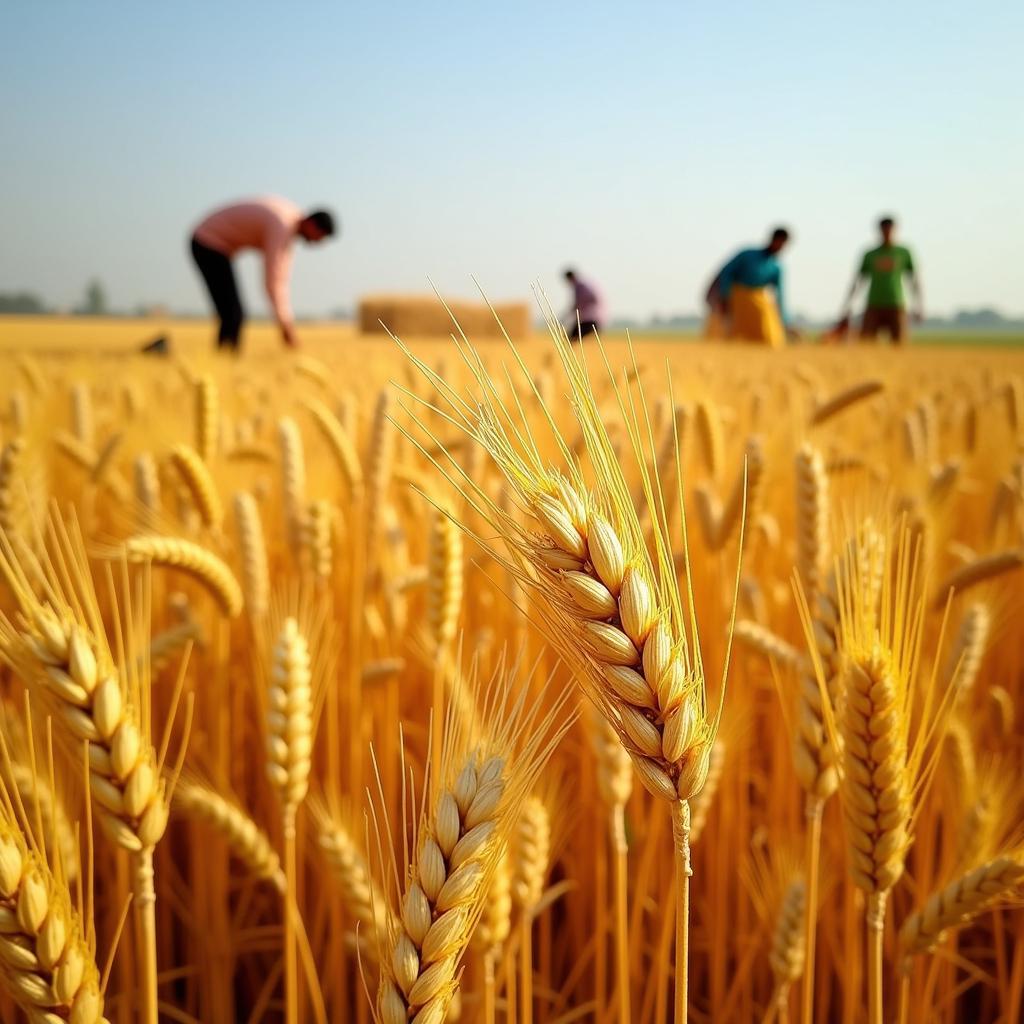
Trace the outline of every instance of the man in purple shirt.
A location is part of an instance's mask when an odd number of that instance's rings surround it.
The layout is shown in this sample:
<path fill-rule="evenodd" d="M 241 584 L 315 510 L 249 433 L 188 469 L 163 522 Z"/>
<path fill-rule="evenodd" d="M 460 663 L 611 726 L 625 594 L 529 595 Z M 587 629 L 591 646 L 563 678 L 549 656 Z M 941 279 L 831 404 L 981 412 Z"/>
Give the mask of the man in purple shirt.
<path fill-rule="evenodd" d="M 564 270 L 564 277 L 573 290 L 573 304 L 566 317 L 569 324 L 567 331 L 569 342 L 577 341 L 590 334 L 601 330 L 604 323 L 604 311 L 601 296 L 593 285 L 581 279 L 573 268 Z"/>

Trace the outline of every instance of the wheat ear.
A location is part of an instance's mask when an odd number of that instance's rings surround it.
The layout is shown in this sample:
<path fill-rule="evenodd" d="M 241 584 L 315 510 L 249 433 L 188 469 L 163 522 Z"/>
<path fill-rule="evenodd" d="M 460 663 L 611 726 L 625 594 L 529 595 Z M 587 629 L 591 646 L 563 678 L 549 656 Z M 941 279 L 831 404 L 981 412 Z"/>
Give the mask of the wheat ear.
<path fill-rule="evenodd" d="M 737 620 L 733 636 L 736 641 L 785 667 L 799 668 L 806 665 L 806 660 L 801 652 L 766 627 L 752 620 Z"/>
<path fill-rule="evenodd" d="M 934 602 L 934 608 L 941 608 L 948 598 L 950 591 L 960 594 L 966 590 L 1020 568 L 1024 563 L 1024 549 L 1011 549 L 977 559 L 958 568 L 950 574 L 936 592 Z"/>
<path fill-rule="evenodd" d="M 385 897 L 371 874 L 360 844 L 356 841 L 343 817 L 331 812 L 324 801 L 315 799 L 310 802 L 315 825 L 317 843 L 338 885 L 345 908 L 356 924 L 368 930 L 375 938 L 385 927 Z M 376 957 L 376 945 L 371 943 L 369 947 Z"/>
<path fill-rule="evenodd" d="M 435 509 L 431 522 L 428 544 L 427 567 L 427 630 L 433 649 L 438 652 L 447 651 L 455 637 L 462 603 L 463 587 L 462 531 L 458 524 L 442 510 Z"/>
<path fill-rule="evenodd" d="M 956 688 L 956 700 L 963 700 L 971 693 L 985 654 L 991 627 L 991 617 L 987 604 L 976 602 L 968 606 L 963 615 L 945 672 L 945 679 Z"/>
<path fill-rule="evenodd" d="M 279 858 L 266 834 L 240 806 L 199 780 L 181 780 L 175 791 L 173 806 L 189 817 L 206 823 L 223 837 L 234 855 L 245 865 L 254 877 L 268 881 L 283 895 L 285 888 L 285 881 Z"/>
<path fill-rule="evenodd" d="M 933 893 L 921 908 L 913 913 L 906 919 L 899 932 L 899 947 L 904 971 L 910 970 L 910 958 L 933 949 L 948 931 L 965 925 L 987 909 L 1005 898 L 1024 882 L 1024 863 L 1019 856 L 1000 856 L 984 862 Z"/>
<path fill-rule="evenodd" d="M 818 406 L 813 413 L 810 419 L 811 425 L 818 425 L 825 422 L 851 406 L 877 394 L 884 389 L 884 383 L 879 380 L 867 380 L 843 390 Z"/>
<path fill-rule="evenodd" d="M 500 666 L 482 699 L 473 701 L 484 710 L 475 724 L 467 724 L 452 705 L 447 716 L 441 747 L 433 749 L 430 784 L 421 809 L 409 863 L 403 871 L 393 864 L 398 889 L 385 938 L 376 1008 L 381 1024 L 442 1024 L 457 986 L 457 967 L 484 908 L 484 903 L 523 802 L 565 728 L 562 720 L 564 697 L 541 719 L 536 705 L 526 709 L 526 684 L 514 700 L 505 671 Z"/>
<path fill-rule="evenodd" d="M 297 877 L 296 820 L 298 809 L 307 794 L 312 763 L 314 732 L 314 682 L 308 635 L 309 607 L 301 596 L 296 600 L 288 600 L 272 615 L 267 627 L 264 648 L 270 648 L 265 661 L 266 690 L 265 694 L 266 770 L 268 778 L 278 797 L 284 846 L 284 868 L 286 884 L 284 943 L 286 1018 L 288 1024 L 295 1024 L 299 1016 L 297 937 L 291 908 L 295 903 Z"/>
<path fill-rule="evenodd" d="M 170 785 L 162 776 L 163 756 L 158 756 L 150 735 L 147 665 L 140 674 L 136 652 L 139 628 L 148 624 L 132 619 L 130 597 L 125 625 L 118 630 L 118 649 L 129 643 L 120 660 L 127 668 L 119 674 L 104 633 L 99 606 L 77 524 L 70 528 L 55 514 L 48 525 L 43 563 L 33 558 L 23 565 L 5 537 L 0 568 L 14 591 L 24 622 L 19 626 L 0 618 L 0 653 L 48 703 L 72 746 L 88 744 L 90 793 L 99 811 L 100 823 L 113 841 L 133 854 L 133 885 L 139 956 L 140 1012 L 147 1024 L 157 1021 L 157 979 L 153 850 L 166 829 Z M 41 575 L 48 598 L 39 600 L 30 581 Z M 167 722 L 161 748 L 166 750 L 171 722 Z M 176 706 L 182 680 L 181 675 L 172 706 Z"/>
<path fill-rule="evenodd" d="M 73 435 L 79 441 L 90 448 L 94 447 L 95 441 L 95 432 L 94 415 L 91 391 L 85 382 L 79 381 L 73 385 L 71 392 L 71 414 Z"/>
<path fill-rule="evenodd" d="M 324 403 L 316 399 L 307 399 L 304 404 L 324 438 L 339 469 L 350 495 L 356 496 L 361 492 L 363 485 L 362 469 L 355 445 L 349 433 Z"/>
<path fill-rule="evenodd" d="M 253 619 L 261 619 L 268 612 L 270 590 L 268 560 L 262 523 L 255 498 L 249 492 L 238 492 L 234 499 L 234 508 L 241 562 L 245 606 Z"/>
<path fill-rule="evenodd" d="M 136 456 L 133 467 L 134 489 L 135 497 L 138 508 L 138 525 L 140 530 L 149 531 L 154 529 L 161 509 L 161 489 L 155 461 L 149 452 L 143 452 Z"/>
<path fill-rule="evenodd" d="M 15 436 L 4 445 L 0 458 L 0 529 L 10 537 L 17 535 L 24 527 L 24 502 L 18 488 L 24 486 L 21 476 L 25 445 L 24 439 L 20 436 Z"/>
<path fill-rule="evenodd" d="M 125 553 L 129 561 L 137 563 L 143 562 L 180 571 L 202 583 L 215 599 L 225 614 L 232 618 L 241 613 L 244 604 L 241 588 L 227 565 L 217 556 L 203 546 L 183 538 L 148 535 L 129 538 L 124 545 Z"/>
<path fill-rule="evenodd" d="M 171 448 L 170 459 L 185 485 L 204 526 L 213 530 L 219 530 L 223 520 L 223 507 L 214 480 L 207 463 L 196 450 L 185 444 L 180 443 Z"/>
<path fill-rule="evenodd" d="M 6 792 L 0 828 L 0 959 L 3 963 L 0 980 L 1 985 L 33 1022 L 67 1021 L 71 1024 L 109 1024 L 103 1016 L 103 1002 L 91 928 L 87 928 L 74 904 L 61 873 L 52 869 L 34 842 L 31 847 L 15 823 L 15 813 Z"/>
<path fill-rule="evenodd" d="M 322 587 L 330 580 L 333 569 L 333 531 L 335 519 L 335 508 L 329 501 L 320 498 L 310 503 L 307 508 L 303 522 L 303 548 L 305 552 L 307 565 L 317 583 Z"/>
<path fill-rule="evenodd" d="M 289 417 L 283 417 L 278 423 L 278 437 L 281 455 L 282 491 L 287 538 L 296 562 L 300 560 L 303 521 L 306 497 L 306 469 L 302 436 L 295 421 Z"/>
<path fill-rule="evenodd" d="M 814 598 L 820 589 L 829 559 L 829 481 L 820 452 L 806 441 L 797 452 L 795 463 L 796 471 L 796 521 L 797 563 L 799 574 L 809 601 L 813 608 Z"/>

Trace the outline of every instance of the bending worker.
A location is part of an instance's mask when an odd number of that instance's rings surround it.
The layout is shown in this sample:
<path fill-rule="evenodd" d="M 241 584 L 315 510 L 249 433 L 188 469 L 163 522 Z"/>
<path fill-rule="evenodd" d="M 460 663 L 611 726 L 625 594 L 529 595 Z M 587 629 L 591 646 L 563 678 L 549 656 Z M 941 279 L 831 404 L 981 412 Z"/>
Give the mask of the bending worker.
<path fill-rule="evenodd" d="M 796 334 L 789 326 L 784 297 L 783 275 L 778 256 L 789 240 L 789 231 L 779 226 L 773 232 L 767 245 L 759 248 L 747 248 L 738 253 L 723 266 L 709 287 L 705 298 L 712 311 L 725 319 L 727 337 L 781 347 L 787 334 Z"/>
<path fill-rule="evenodd" d="M 297 341 L 289 298 L 289 279 L 294 241 L 299 237 L 309 244 L 317 244 L 336 233 L 333 215 L 324 209 L 305 214 L 288 200 L 276 197 L 262 197 L 235 203 L 216 210 L 203 219 L 194 230 L 191 242 L 192 255 L 206 285 L 220 321 L 218 347 L 237 351 L 244 316 L 231 259 L 242 249 L 258 249 L 263 255 L 265 288 L 285 346 L 296 347 Z"/>
<path fill-rule="evenodd" d="M 602 298 L 597 288 L 590 282 L 583 280 L 573 268 L 564 269 L 563 275 L 573 293 L 572 306 L 566 317 L 565 327 L 569 342 L 580 341 L 589 334 L 601 332 L 604 321 L 604 310 Z"/>

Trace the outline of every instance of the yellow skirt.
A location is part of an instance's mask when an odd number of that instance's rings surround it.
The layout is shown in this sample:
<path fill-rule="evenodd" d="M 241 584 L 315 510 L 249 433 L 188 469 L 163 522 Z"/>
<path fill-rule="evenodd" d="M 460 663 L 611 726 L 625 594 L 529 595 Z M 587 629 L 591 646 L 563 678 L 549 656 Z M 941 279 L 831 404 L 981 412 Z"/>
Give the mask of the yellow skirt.
<path fill-rule="evenodd" d="M 704 329 L 704 338 L 712 340 L 723 340 L 727 335 L 727 326 L 725 318 L 718 308 L 710 308 L 707 312 Z"/>
<path fill-rule="evenodd" d="M 730 339 L 761 343 L 774 348 L 782 347 L 785 340 L 785 333 L 773 292 L 767 287 L 754 289 L 734 284 L 729 293 Z"/>

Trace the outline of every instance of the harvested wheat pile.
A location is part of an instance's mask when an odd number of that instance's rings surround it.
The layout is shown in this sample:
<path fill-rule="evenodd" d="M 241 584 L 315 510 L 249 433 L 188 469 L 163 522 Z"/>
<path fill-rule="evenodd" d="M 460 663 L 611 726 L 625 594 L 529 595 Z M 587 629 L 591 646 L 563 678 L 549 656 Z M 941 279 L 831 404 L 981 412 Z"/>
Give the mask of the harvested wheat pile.
<path fill-rule="evenodd" d="M 453 317 L 462 331 L 472 338 L 501 337 L 505 331 L 514 341 L 525 341 L 531 332 L 530 306 L 526 303 L 502 303 L 491 307 L 484 303 L 459 300 L 445 300 L 450 314 L 435 296 L 397 295 L 375 295 L 362 298 L 359 304 L 359 330 L 369 334 L 391 332 L 400 337 L 445 337 L 456 330 Z"/>

